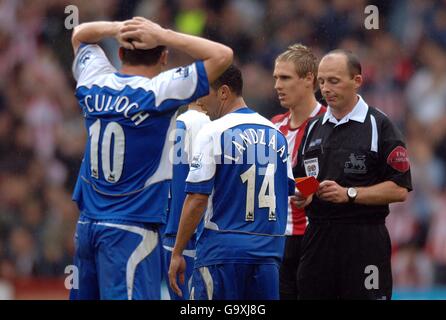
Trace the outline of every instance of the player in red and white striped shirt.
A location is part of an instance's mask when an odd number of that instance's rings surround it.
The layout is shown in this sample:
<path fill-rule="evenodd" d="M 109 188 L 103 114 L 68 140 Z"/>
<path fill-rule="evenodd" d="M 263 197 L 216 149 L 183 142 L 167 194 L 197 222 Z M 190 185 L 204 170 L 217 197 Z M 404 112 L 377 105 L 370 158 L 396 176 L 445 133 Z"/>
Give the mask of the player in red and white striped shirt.
<path fill-rule="evenodd" d="M 298 151 L 305 129 L 309 119 L 324 113 L 327 109 L 317 102 L 314 93 L 317 87 L 317 59 L 310 49 L 300 44 L 294 44 L 276 58 L 274 72 L 275 86 L 281 106 L 290 110 L 284 114 L 274 116 L 271 120 L 286 137 L 288 142 L 292 166 L 297 164 Z M 286 231 L 287 236 L 284 255 L 280 271 L 280 298 L 284 300 L 297 299 L 297 270 L 300 258 L 300 245 L 306 227 L 307 221 L 304 209 L 298 209 L 293 203 L 289 202 L 288 209 L 288 219 Z"/>

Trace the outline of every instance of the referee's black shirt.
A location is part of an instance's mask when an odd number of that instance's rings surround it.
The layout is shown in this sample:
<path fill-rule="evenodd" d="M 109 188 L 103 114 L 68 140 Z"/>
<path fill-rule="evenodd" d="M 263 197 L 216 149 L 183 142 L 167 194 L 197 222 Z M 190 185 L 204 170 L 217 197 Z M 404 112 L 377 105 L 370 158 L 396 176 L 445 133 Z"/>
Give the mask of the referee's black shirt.
<path fill-rule="evenodd" d="M 325 180 L 333 180 L 343 187 L 364 187 L 374 185 L 386 181 L 392 181 L 402 187 L 412 190 L 410 170 L 406 147 L 401 133 L 381 111 L 368 106 L 360 96 L 358 101 L 352 112 L 338 122 L 334 117 L 329 108 L 325 114 L 316 118 L 308 124 L 302 143 L 299 150 L 298 163 L 294 170 L 295 177 L 314 176 L 321 182 Z M 383 223 L 389 212 L 389 205 L 364 205 L 353 203 L 337 204 L 320 200 L 315 194 L 312 201 L 307 208 L 307 215 L 311 222 L 332 220 L 346 222 Z"/>

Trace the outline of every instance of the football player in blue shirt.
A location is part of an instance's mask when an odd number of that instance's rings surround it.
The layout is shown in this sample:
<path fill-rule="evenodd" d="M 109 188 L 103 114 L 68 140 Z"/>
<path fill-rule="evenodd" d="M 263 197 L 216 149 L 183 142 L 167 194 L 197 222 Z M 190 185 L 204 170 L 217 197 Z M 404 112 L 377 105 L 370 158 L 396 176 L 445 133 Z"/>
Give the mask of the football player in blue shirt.
<path fill-rule="evenodd" d="M 173 171 L 171 190 L 171 204 L 167 219 L 165 234 L 163 238 L 163 242 L 165 265 L 167 269 L 170 263 L 171 255 L 175 242 L 184 201 L 186 196 L 185 187 L 186 179 L 189 172 L 189 167 L 192 157 L 192 149 L 198 133 L 201 128 L 210 121 L 209 117 L 206 115 L 201 106 L 200 99 L 196 102 L 189 104 L 187 111 L 177 117 L 175 135 L 175 140 L 172 157 Z M 183 252 L 187 267 L 185 274 L 185 280 L 183 285 L 181 285 L 181 289 L 184 295 L 180 297 L 168 286 L 170 297 L 173 300 L 187 300 L 189 297 L 188 285 L 192 274 L 195 255 L 196 239 L 196 234 L 194 234 Z"/>
<path fill-rule="evenodd" d="M 240 70 L 231 65 L 212 85 L 209 96 L 202 99 L 211 119 L 220 118 L 203 127 L 198 134 L 193 151 L 193 157 L 186 183 L 187 196 L 185 200 L 176 241 L 172 256 L 169 272 L 169 283 L 177 294 L 182 294 L 177 282 L 184 283 L 185 261 L 182 254 L 205 210 L 204 227 L 198 237 L 190 298 L 199 300 L 206 299 L 279 299 L 279 264 L 283 253 L 285 229 L 286 225 L 288 196 L 294 194 L 295 185 L 288 157 L 287 140 L 279 130 L 268 120 L 247 107 L 242 97 L 242 79 Z"/>
<path fill-rule="evenodd" d="M 135 18 L 124 22 L 94 22 L 82 24 L 75 28 L 72 37 L 72 43 L 75 54 L 73 71 L 77 84 L 75 93 L 83 113 L 88 136 L 84 157 L 73 196 L 81 212 L 75 236 L 75 264 L 79 270 L 79 288 L 72 289 L 70 298 L 77 299 L 160 299 L 161 265 L 159 226 L 165 223 L 171 166 L 169 162 L 169 152 L 172 145 L 168 142 L 169 132 L 175 127 L 175 114 L 179 107 L 209 93 L 209 82 L 214 81 L 232 62 L 232 49 L 218 43 L 168 30 L 144 18 Z M 97 42 L 106 37 L 115 37 L 122 46 L 119 50 L 122 66 L 119 73 L 111 64 Z M 196 59 L 192 65 L 161 72 L 167 62 L 167 46 L 182 51 Z"/>

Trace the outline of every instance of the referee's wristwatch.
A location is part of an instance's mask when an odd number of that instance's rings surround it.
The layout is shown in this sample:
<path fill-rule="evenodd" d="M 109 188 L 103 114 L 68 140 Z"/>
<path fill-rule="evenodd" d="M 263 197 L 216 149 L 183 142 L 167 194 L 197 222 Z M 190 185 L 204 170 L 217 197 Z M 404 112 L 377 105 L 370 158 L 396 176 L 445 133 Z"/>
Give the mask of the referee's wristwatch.
<path fill-rule="evenodd" d="M 355 200 L 357 196 L 357 189 L 353 187 L 351 187 L 347 189 L 348 202 L 351 203 L 353 203 Z"/>

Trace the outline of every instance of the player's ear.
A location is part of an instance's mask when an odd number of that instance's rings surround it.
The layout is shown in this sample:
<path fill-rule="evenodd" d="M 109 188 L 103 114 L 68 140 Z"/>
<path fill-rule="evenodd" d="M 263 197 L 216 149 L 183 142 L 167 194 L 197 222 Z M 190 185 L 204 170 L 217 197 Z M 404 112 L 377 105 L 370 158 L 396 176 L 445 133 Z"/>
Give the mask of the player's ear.
<path fill-rule="evenodd" d="M 161 53 L 160 60 L 160 62 L 162 66 L 166 66 L 168 62 L 168 53 L 169 53 L 167 49 L 165 50 Z"/>
<path fill-rule="evenodd" d="M 118 53 L 119 55 L 120 60 L 122 61 L 123 59 L 124 53 L 124 49 L 123 47 L 119 47 Z"/>
<path fill-rule="evenodd" d="M 231 93 L 230 87 L 226 85 L 222 85 L 219 89 L 219 96 L 220 96 L 222 100 L 226 100 L 230 97 Z"/>
<path fill-rule="evenodd" d="M 355 88 L 358 89 L 362 86 L 363 80 L 362 75 L 358 75 L 360 74 L 356 75 L 355 75 L 353 79 L 355 82 Z"/>
<path fill-rule="evenodd" d="M 305 77 L 306 84 L 307 88 L 312 87 L 310 88 L 314 88 L 315 79 L 315 75 L 311 72 L 308 72 Z"/>

